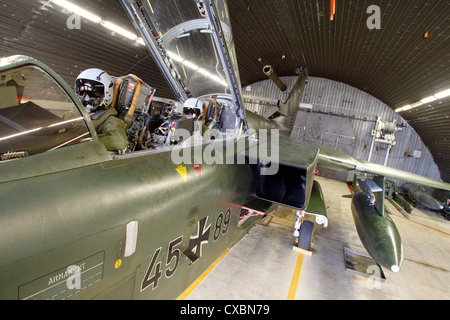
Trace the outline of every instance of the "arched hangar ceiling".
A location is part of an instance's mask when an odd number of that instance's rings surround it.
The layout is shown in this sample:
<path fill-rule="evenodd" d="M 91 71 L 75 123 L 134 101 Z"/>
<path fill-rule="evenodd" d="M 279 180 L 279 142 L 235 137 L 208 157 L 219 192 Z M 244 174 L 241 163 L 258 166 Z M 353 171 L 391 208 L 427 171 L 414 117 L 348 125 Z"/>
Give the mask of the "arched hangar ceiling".
<path fill-rule="evenodd" d="M 450 48 L 449 33 L 450 1 L 442 0 L 335 0 L 336 8 L 333 20 L 330 20 L 332 0 L 228 0 L 236 46 L 242 86 L 267 79 L 262 71 L 263 64 L 272 64 L 278 76 L 291 76 L 299 66 L 307 66 L 311 75 L 343 82 L 370 93 L 394 109 L 413 104 L 425 98 L 450 88 Z M 82 70 L 91 67 L 99 67 L 115 75 L 134 73 L 158 89 L 159 96 L 173 97 L 159 71 L 145 48 L 86 20 L 82 21 L 81 29 L 68 30 L 67 19 L 70 14 L 47 0 L 0 0 L 0 33 L 2 37 L 0 55 L 24 54 L 32 56 L 49 65 L 71 84 Z M 450 98 L 430 102 L 401 114 L 416 130 L 432 153 L 445 181 L 450 181 Z M 135 30 L 118 0 L 76 0 L 76 4 L 131 31 Z M 368 8 L 374 4 L 380 8 L 381 29 L 369 29 L 366 22 L 373 16 L 374 11 L 368 13 Z"/>
<path fill-rule="evenodd" d="M 345 83 L 367 92 L 379 99 L 395 110 L 404 106 L 413 104 L 437 93 L 450 88 L 450 44 L 449 37 L 450 1 L 426 0 L 336 0 L 335 18 L 331 20 L 331 0 L 279 0 L 275 1 L 259 0 L 229 0 L 242 84 L 246 85 L 265 79 L 262 69 L 264 63 L 276 65 L 275 70 L 278 75 L 294 75 L 295 68 L 306 64 L 312 76 L 327 78 Z M 450 99 L 443 100 L 425 104 L 400 114 L 417 131 L 432 154 L 444 180 L 450 181 Z M 369 29 L 367 24 L 374 12 L 367 9 L 374 4 L 380 8 L 381 29 Z"/>

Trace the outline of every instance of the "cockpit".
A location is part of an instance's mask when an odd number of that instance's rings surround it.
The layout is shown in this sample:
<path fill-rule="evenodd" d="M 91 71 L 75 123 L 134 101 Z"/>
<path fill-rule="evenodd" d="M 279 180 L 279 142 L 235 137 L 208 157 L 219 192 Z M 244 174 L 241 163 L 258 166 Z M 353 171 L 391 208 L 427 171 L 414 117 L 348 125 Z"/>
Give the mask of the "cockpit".
<path fill-rule="evenodd" d="M 234 112 L 232 102 L 227 95 L 220 96 L 216 95 L 212 97 L 196 99 L 198 98 L 190 98 L 184 104 L 161 98 L 155 98 L 152 105 L 149 129 L 151 133 L 150 140 L 148 144 L 150 149 L 154 149 L 167 147 L 175 145 L 182 145 L 186 146 L 213 140 L 226 139 L 231 136 L 239 135 L 239 129 L 242 133 L 242 124 L 239 128 L 239 119 Z"/>
<path fill-rule="evenodd" d="M 100 70 L 89 70 L 87 77 L 76 80 L 75 91 L 85 108 L 86 113 L 80 111 L 73 99 L 74 95 L 61 88 L 58 82 L 41 69 L 32 65 L 24 66 L 0 74 L 0 154 L 3 159 L 13 159 L 57 149 L 66 146 L 93 139 L 94 130 L 109 152 L 125 154 L 143 150 L 164 150 L 173 146 L 198 144 L 213 140 L 232 138 L 248 133 L 248 126 L 242 102 L 242 97 L 231 25 L 226 1 L 168 0 L 120 0 L 173 91 L 176 99 L 170 100 L 158 96 L 152 84 L 147 84 L 135 75 L 119 76 L 106 81 L 109 75 Z"/>
<path fill-rule="evenodd" d="M 235 112 L 229 95 L 213 95 L 197 98 L 190 98 L 183 102 L 165 99 L 157 96 L 155 89 L 133 74 L 117 77 L 111 76 L 101 69 L 89 69 L 82 72 L 75 82 L 75 92 L 92 120 L 100 141 L 104 144 L 108 151 L 124 154 L 145 150 L 165 149 L 175 146 L 195 145 L 207 141 L 226 138 L 237 134 L 236 129 L 242 130 L 242 124 Z"/>
<path fill-rule="evenodd" d="M 230 18 L 226 2 L 221 0 L 213 1 L 181 0 L 120 0 L 141 36 L 143 41 L 155 60 L 179 101 L 185 102 L 192 98 L 198 98 L 203 101 L 202 106 L 205 110 L 204 119 L 210 129 L 233 129 L 237 133 L 245 133 L 248 129 L 242 102 L 241 88 Z M 218 119 L 219 115 L 223 116 L 224 126 L 220 127 L 222 123 Z M 212 109 L 214 115 L 210 122 L 211 115 Z M 211 124 L 215 119 L 217 124 Z"/>
<path fill-rule="evenodd" d="M 52 76 L 36 65 L 28 64 L 1 72 L 0 79 L 0 161 L 13 160 L 47 152 L 93 139 L 89 125 L 96 130 L 100 140 L 112 154 L 125 154 L 143 150 L 164 150 L 174 146 L 200 144 L 207 140 L 222 139 L 234 134 L 240 122 L 234 111 L 232 101 L 228 95 L 214 95 L 210 97 L 188 99 L 184 103 L 155 96 L 155 90 L 135 76 L 113 77 L 112 88 L 113 93 L 108 107 L 93 109 L 93 101 L 101 101 L 100 106 L 106 102 L 101 94 L 92 94 L 93 100 L 88 102 L 86 90 L 77 90 L 78 97 L 85 106 L 85 110 L 89 115 L 91 122 L 81 113 L 73 99 Z M 101 86 L 92 82 L 86 81 L 97 92 Z M 86 88 L 85 83 L 77 80 L 75 87 Z M 118 127 L 121 134 L 114 134 Z M 106 121 L 115 118 L 113 122 Z"/>

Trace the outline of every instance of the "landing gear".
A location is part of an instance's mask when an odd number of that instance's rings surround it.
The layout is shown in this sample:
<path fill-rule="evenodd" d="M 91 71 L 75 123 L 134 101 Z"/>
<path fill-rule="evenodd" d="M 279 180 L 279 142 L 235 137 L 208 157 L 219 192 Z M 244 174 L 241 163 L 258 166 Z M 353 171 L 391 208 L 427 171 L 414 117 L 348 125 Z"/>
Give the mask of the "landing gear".
<path fill-rule="evenodd" d="M 325 228 L 329 227 L 328 226 L 328 220 L 325 209 L 321 211 L 316 211 L 319 213 L 311 213 L 310 211 L 300 210 L 297 211 L 296 216 L 295 230 L 294 235 L 295 239 L 294 250 L 298 251 L 306 255 L 311 256 L 312 254 L 312 246 L 313 248 L 312 240 L 315 224 L 321 225 Z M 315 217 L 315 222 L 303 219 L 307 214 L 309 218 Z"/>
<path fill-rule="evenodd" d="M 311 249 L 312 236 L 314 228 L 314 223 L 310 221 L 304 221 L 301 226 L 298 239 L 298 248 L 308 251 L 312 250 Z"/>
<path fill-rule="evenodd" d="M 302 221 L 306 212 L 298 210 L 297 213 L 297 218 L 295 226 L 295 230 L 294 235 L 296 238 L 294 249 L 306 253 L 310 254 L 312 249 L 312 237 L 314 229 L 314 222 L 310 221 Z"/>
<path fill-rule="evenodd" d="M 443 209 L 441 212 L 441 214 L 445 219 L 450 221 L 450 210 Z"/>

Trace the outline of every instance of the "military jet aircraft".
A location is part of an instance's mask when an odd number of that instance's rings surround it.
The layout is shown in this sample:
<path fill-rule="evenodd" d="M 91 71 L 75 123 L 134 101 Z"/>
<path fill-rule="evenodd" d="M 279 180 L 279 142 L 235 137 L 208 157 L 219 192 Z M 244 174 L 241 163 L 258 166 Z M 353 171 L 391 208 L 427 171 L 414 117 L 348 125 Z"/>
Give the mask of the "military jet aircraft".
<path fill-rule="evenodd" d="M 433 197 L 430 192 L 428 192 L 423 188 L 408 183 L 403 186 L 403 188 L 407 193 L 407 194 L 423 206 L 431 210 L 439 211 L 444 209 L 444 204 Z"/>
<path fill-rule="evenodd" d="M 425 190 L 425 189 L 415 185 L 409 184 L 404 184 L 403 188 L 407 193 L 407 194 L 423 206 L 431 210 L 438 211 L 443 210 L 444 208 L 443 202 L 441 202 L 434 198 L 431 194 L 432 193 Z"/>
<path fill-rule="evenodd" d="M 434 190 L 430 191 L 420 186 L 409 184 L 405 184 L 402 189 L 406 192 L 406 196 L 411 198 L 413 202 L 414 201 L 426 208 L 437 212 L 441 214 L 445 219 L 450 220 L 450 210 L 449 205 L 450 201 L 450 197 L 449 193 L 442 190 Z"/>
<path fill-rule="evenodd" d="M 326 217 L 320 185 L 314 179 L 315 169 L 319 166 L 340 170 L 354 170 L 375 175 L 373 182 L 367 182 L 353 198 L 352 210 L 359 235 L 368 252 L 383 266 L 393 271 L 399 271 L 402 260 L 402 244 L 397 229 L 383 208 L 383 177 L 405 180 L 449 191 L 450 184 L 356 159 L 336 151 L 284 137 L 277 139 L 277 130 L 269 133 L 262 130 L 279 128 L 276 124 L 244 110 L 230 20 L 226 0 L 120 0 L 179 101 L 153 100 L 150 117 L 159 115 L 169 126 L 165 133 L 151 135 L 147 149 L 120 153 L 108 151 L 100 141 L 92 120 L 69 85 L 47 66 L 29 57 L 17 56 L 0 59 L 0 204 L 0 299 L 175 299 L 219 257 L 241 239 L 260 219 L 278 204 Z M 287 104 L 280 106 L 290 118 L 295 113 L 308 75 L 304 68 Z M 208 133 L 200 140 L 195 133 L 190 137 L 183 133 L 197 127 L 197 133 Z M 191 116 L 198 110 L 194 117 L 183 117 L 185 109 Z"/>

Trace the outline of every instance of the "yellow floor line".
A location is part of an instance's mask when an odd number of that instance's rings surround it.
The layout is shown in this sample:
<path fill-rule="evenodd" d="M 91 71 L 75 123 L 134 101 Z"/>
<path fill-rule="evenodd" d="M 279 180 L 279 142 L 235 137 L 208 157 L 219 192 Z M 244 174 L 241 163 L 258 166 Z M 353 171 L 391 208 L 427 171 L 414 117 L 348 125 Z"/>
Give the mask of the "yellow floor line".
<path fill-rule="evenodd" d="M 299 280 L 303 262 L 304 256 L 303 254 L 299 254 L 297 262 L 291 284 L 287 300 L 295 300 L 295 298 L 297 290 Z"/>
<path fill-rule="evenodd" d="M 185 290 L 177 299 L 178 300 L 185 300 L 194 290 L 206 277 L 222 259 L 227 255 L 230 250 L 226 250 L 210 267 Z"/>

